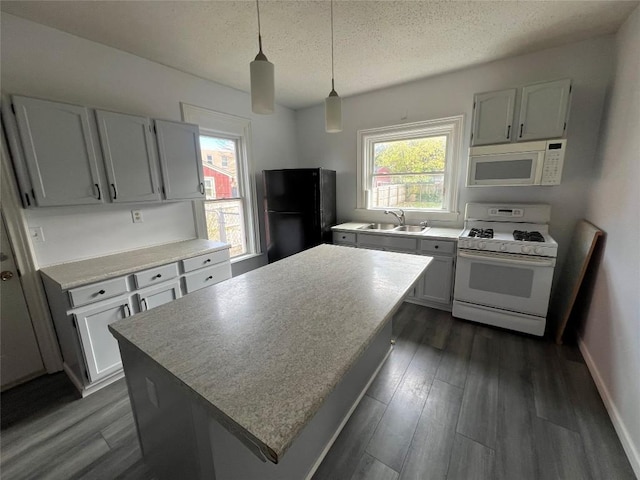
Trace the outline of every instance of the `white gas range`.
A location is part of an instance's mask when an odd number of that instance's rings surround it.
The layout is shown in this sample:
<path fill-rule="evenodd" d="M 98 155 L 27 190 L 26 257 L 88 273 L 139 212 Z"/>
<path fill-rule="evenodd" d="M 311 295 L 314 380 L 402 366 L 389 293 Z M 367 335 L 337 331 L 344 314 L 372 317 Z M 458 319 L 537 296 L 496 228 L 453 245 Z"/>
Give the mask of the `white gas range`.
<path fill-rule="evenodd" d="M 557 242 L 548 234 L 548 224 L 550 220 L 550 205 L 504 204 L 487 204 L 471 203 L 466 206 L 464 230 L 459 237 L 453 307 L 452 314 L 457 317 L 541 336 L 545 329 L 547 311 L 557 253 Z"/>

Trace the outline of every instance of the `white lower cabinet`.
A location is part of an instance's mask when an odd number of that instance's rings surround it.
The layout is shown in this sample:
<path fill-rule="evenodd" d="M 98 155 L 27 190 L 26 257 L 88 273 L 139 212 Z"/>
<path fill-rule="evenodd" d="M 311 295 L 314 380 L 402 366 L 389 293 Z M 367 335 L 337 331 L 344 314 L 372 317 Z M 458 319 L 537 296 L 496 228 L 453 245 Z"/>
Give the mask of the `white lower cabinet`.
<path fill-rule="evenodd" d="M 423 276 L 407 296 L 407 301 L 444 310 L 451 311 L 456 249 L 456 239 L 449 239 L 425 238 L 421 236 L 403 236 L 399 234 L 368 233 L 333 231 L 334 244 L 347 245 L 374 250 L 379 250 L 430 256 L 434 257 Z"/>
<path fill-rule="evenodd" d="M 179 281 L 174 281 L 141 291 L 136 295 L 140 311 L 146 311 L 173 301 L 182 296 L 181 293 Z"/>
<path fill-rule="evenodd" d="M 42 276 L 64 363 L 64 370 L 83 396 L 94 392 L 123 376 L 119 347 L 117 342 L 108 329 L 110 324 L 123 318 L 158 307 L 173 301 L 188 293 L 216 284 L 231 277 L 231 270 L 228 248 L 171 263 L 86 285 L 81 284 L 70 289 L 61 289 L 60 285 L 46 275 Z M 177 320 L 176 329 L 180 328 Z"/>
<path fill-rule="evenodd" d="M 453 257 L 438 257 L 434 256 L 432 261 L 429 266 L 418 287 L 418 291 L 417 298 L 424 300 L 449 305 L 451 302 L 452 282 L 453 276 Z"/>
<path fill-rule="evenodd" d="M 117 342 L 108 329 L 108 325 L 116 321 L 131 315 L 132 308 L 130 298 L 125 298 L 107 302 L 102 302 L 96 305 L 77 310 L 73 315 L 74 320 L 80 339 L 81 347 L 84 354 L 88 377 L 90 382 L 95 382 L 121 369 L 122 365 Z"/>

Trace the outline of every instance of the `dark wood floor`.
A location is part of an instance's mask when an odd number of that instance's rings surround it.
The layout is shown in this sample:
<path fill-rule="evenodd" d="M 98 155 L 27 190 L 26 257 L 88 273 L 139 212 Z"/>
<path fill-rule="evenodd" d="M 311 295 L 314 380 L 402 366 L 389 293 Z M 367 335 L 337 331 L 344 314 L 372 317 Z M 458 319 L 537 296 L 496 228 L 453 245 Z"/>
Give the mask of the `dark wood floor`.
<path fill-rule="evenodd" d="M 405 303 L 394 319 L 395 349 L 314 476 L 314 480 L 475 479 L 631 479 L 635 478 L 581 355 L 574 347 L 558 347 L 542 340 L 453 319 L 450 314 Z M 120 381 L 84 399 L 79 399 L 62 373 L 41 378 L 2 394 L 1 469 L 2 479 L 114 479 L 152 479 L 141 458 L 124 381 Z"/>

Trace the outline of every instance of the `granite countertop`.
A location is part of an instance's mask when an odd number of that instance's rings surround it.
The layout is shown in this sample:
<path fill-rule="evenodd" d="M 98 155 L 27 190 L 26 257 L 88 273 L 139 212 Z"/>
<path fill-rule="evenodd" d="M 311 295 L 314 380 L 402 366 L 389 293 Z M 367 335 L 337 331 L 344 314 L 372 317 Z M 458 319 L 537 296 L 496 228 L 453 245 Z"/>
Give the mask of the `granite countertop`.
<path fill-rule="evenodd" d="M 348 222 L 331 227 L 333 230 L 340 231 L 362 233 L 368 233 L 382 235 L 402 236 L 416 238 L 414 237 L 436 239 L 457 240 L 463 229 L 462 227 L 453 228 L 449 227 L 428 227 L 426 231 L 422 232 L 390 232 L 382 230 L 374 230 L 360 229 L 370 224 L 369 222 Z"/>
<path fill-rule="evenodd" d="M 322 245 L 194 293 L 154 309 L 111 324 L 109 328 L 118 340 L 128 342 L 158 364 L 210 411 L 212 416 L 237 436 L 245 436 L 275 464 L 284 453 L 399 306 L 408 291 L 420 277 L 430 262 L 432 257 L 351 248 L 331 245 Z"/>
<path fill-rule="evenodd" d="M 201 239 L 194 239 L 103 256 L 84 260 L 54 265 L 40 269 L 40 272 L 58 284 L 62 290 L 92 283 L 162 265 L 184 259 L 221 250 L 230 248 L 229 244 Z"/>

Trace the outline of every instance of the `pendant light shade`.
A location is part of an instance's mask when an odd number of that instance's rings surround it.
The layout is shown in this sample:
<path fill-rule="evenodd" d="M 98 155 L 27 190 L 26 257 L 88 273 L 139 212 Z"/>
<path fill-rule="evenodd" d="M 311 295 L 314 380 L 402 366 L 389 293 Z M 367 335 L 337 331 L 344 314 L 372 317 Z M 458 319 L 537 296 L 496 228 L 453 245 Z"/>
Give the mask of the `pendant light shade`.
<path fill-rule="evenodd" d="M 274 72 L 274 67 L 273 63 L 269 62 L 262 50 L 259 7 L 258 0 L 256 0 L 257 13 L 258 17 L 258 31 L 259 51 L 254 60 L 250 64 L 251 101 L 252 105 L 252 112 L 259 114 L 272 114 L 274 111 L 275 95 Z"/>
<path fill-rule="evenodd" d="M 328 97 L 325 98 L 325 128 L 327 133 L 336 133 L 342 131 L 342 100 L 333 88 Z"/>
<path fill-rule="evenodd" d="M 334 84 L 334 51 L 333 28 L 333 0 L 331 0 L 331 50 L 332 72 L 332 89 L 325 101 L 325 130 L 329 133 L 336 133 L 342 131 L 342 101 L 335 89 Z"/>

